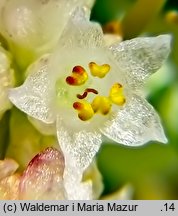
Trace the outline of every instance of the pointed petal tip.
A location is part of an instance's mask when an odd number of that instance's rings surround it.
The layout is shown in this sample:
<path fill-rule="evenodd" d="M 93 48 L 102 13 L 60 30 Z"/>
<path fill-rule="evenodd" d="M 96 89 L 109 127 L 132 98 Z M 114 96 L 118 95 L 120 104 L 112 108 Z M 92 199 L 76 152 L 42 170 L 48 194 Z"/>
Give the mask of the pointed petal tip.
<path fill-rule="evenodd" d="M 168 42 L 169 43 L 170 43 L 173 37 L 171 34 L 163 34 L 158 36 L 160 40 L 160 38 L 163 40 Z"/>
<path fill-rule="evenodd" d="M 8 97 L 11 102 L 12 103 L 16 106 L 17 106 L 16 103 L 16 98 L 14 94 L 17 88 L 10 88 L 8 91 Z"/>
<path fill-rule="evenodd" d="M 72 164 L 75 164 L 77 168 L 83 171 L 87 168 L 92 161 L 99 149 L 102 142 L 101 134 L 95 131 L 96 132 L 90 132 L 85 130 L 77 131 L 68 130 L 67 126 L 66 125 L 62 119 L 58 116 L 57 121 L 57 133 L 58 141 L 65 157 L 70 157 L 69 161 L 73 160 Z"/>
<path fill-rule="evenodd" d="M 171 47 L 171 45 L 173 37 L 171 34 L 162 34 L 164 35 L 159 35 L 157 38 L 159 43 L 166 45 L 165 46 L 168 50 L 170 53 Z"/>
<path fill-rule="evenodd" d="M 163 143 L 167 143 L 167 139 L 165 135 L 164 130 L 162 126 L 161 121 L 157 113 L 151 105 L 144 99 L 138 96 L 134 95 L 130 101 L 125 107 L 124 109 L 119 111 L 115 116 L 106 123 L 104 127 L 100 129 L 103 134 L 110 139 L 120 144 L 132 147 L 141 146 L 151 141 L 157 141 Z"/>
<path fill-rule="evenodd" d="M 15 88 L 9 88 L 8 91 L 8 97 L 11 103 L 17 107 L 20 108 L 20 106 L 18 102 L 19 96 L 18 95 L 21 90 L 21 87 L 17 87 Z"/>
<path fill-rule="evenodd" d="M 173 38 L 172 34 L 162 34 L 164 35 L 159 35 L 158 38 L 158 40 L 164 42 L 162 43 L 167 45 L 167 48 L 168 46 L 170 50 L 171 49 L 171 45 Z"/>
<path fill-rule="evenodd" d="M 168 140 L 165 134 L 164 133 L 163 131 L 160 135 L 157 135 L 155 140 L 159 142 L 164 144 L 168 144 Z"/>
<path fill-rule="evenodd" d="M 45 103 L 41 98 L 42 97 L 37 96 L 32 92 L 31 96 L 23 83 L 23 85 L 22 86 L 14 88 L 9 89 L 8 92 L 8 97 L 11 103 L 14 105 L 23 112 L 32 117 L 45 123 L 46 124 L 50 124 L 54 123 L 55 119 L 55 115 L 54 114 L 49 107 Z"/>

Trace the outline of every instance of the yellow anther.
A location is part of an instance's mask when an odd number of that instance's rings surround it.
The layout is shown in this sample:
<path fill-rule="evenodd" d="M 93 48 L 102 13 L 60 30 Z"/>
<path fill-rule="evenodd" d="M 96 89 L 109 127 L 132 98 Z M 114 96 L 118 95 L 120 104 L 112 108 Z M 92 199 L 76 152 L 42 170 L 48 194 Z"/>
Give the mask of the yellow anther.
<path fill-rule="evenodd" d="M 92 107 L 94 112 L 97 113 L 95 112 L 99 112 L 103 114 L 104 115 L 108 114 L 111 108 L 111 103 L 108 97 L 101 96 L 97 96 L 97 98 L 96 96 L 91 104 Z"/>
<path fill-rule="evenodd" d="M 106 77 L 105 76 L 110 70 L 110 65 L 106 64 L 100 65 L 98 65 L 94 62 L 90 62 L 89 65 L 90 71 L 92 75 L 100 78 Z"/>
<path fill-rule="evenodd" d="M 123 105 L 125 102 L 126 101 L 124 96 L 123 93 L 123 88 L 121 84 L 117 83 L 113 85 L 110 90 L 109 97 L 112 102 L 113 103 L 117 105 Z"/>
<path fill-rule="evenodd" d="M 87 81 L 88 77 L 88 75 L 84 68 L 80 66 L 75 66 L 72 71 L 72 73 L 70 77 L 69 75 L 66 79 L 66 82 L 70 85 L 78 86 L 83 84 Z"/>
<path fill-rule="evenodd" d="M 92 118 L 94 114 L 94 112 L 91 105 L 87 102 L 86 101 L 82 101 L 82 103 L 80 102 L 76 102 L 73 104 L 73 108 L 77 110 L 78 112 L 78 116 L 82 121 L 86 121 Z"/>

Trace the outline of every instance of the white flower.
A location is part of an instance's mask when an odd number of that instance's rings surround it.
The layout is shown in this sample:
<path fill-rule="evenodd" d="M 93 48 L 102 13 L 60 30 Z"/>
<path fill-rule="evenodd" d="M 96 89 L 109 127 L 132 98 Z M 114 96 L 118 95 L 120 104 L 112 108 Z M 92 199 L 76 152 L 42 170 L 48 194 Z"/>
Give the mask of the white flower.
<path fill-rule="evenodd" d="M 13 87 L 15 81 L 14 78 L 14 73 L 12 69 L 10 69 L 11 60 L 8 52 L 6 51 L 0 46 L 0 119 L 1 117 L 5 111 L 11 108 L 11 104 L 8 98 L 8 89 L 11 87 Z"/>
<path fill-rule="evenodd" d="M 64 154 L 66 162 L 72 161 L 74 171 L 77 167 L 82 171 L 90 164 L 94 156 L 99 149 L 102 139 L 102 134 L 119 143 L 131 146 L 139 146 L 151 140 L 156 140 L 162 142 L 167 142 L 166 138 L 158 116 L 153 108 L 146 100 L 142 98 L 141 88 L 148 77 L 159 69 L 170 52 L 170 35 L 161 35 L 157 37 L 142 37 L 114 44 L 108 47 L 104 42 L 103 35 L 101 28 L 98 24 L 89 22 L 83 12 L 76 11 L 71 18 L 60 39 L 58 46 L 53 54 L 44 56 L 31 66 L 26 73 L 30 74 L 23 85 L 17 88 L 10 90 L 9 97 L 12 102 L 20 109 L 29 115 L 42 121 L 48 124 L 56 122 L 58 140 Z"/>
<path fill-rule="evenodd" d="M 67 22 L 73 10 L 78 6 L 86 6 L 86 10 L 93 5 L 93 1 L 89 0 L 24 0 L 15 0 L 11 1 L 5 0 L 1 0 L 0 5 L 0 33 L 8 40 L 9 46 L 17 58 L 18 63 L 23 66 L 25 65 L 26 61 L 29 62 L 35 57 L 45 53 L 55 46 L 63 29 Z"/>

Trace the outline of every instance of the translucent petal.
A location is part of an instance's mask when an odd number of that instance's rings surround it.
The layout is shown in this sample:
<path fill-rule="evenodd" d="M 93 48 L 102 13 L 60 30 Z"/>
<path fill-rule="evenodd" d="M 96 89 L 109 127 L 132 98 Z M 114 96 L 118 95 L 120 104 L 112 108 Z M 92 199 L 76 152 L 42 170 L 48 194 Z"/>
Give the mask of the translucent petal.
<path fill-rule="evenodd" d="M 56 130 L 55 123 L 51 124 L 47 124 L 43 122 L 32 117 L 28 116 L 28 119 L 30 122 L 41 134 L 46 135 L 54 135 L 56 134 Z"/>
<path fill-rule="evenodd" d="M 111 139 L 121 144 L 132 146 L 135 146 L 142 145 L 147 142 L 151 140 L 154 140 L 159 141 L 165 143 L 167 142 L 163 129 L 161 125 L 159 117 L 151 105 L 146 101 L 135 95 L 127 102 L 127 103 L 124 108 L 116 113 L 112 120 L 108 121 L 104 127 L 101 129 L 102 133 Z"/>
<path fill-rule="evenodd" d="M 101 135 L 96 133 L 81 131 L 80 132 L 68 131 L 61 120 L 58 116 L 57 121 L 57 134 L 59 143 L 64 155 L 65 160 L 64 179 L 64 183 L 68 199 L 73 200 L 87 200 L 92 199 L 92 185 L 90 180 L 82 182 L 83 172 L 89 165 L 92 161 L 96 153 L 99 149 L 101 142 Z"/>
<path fill-rule="evenodd" d="M 29 75 L 25 82 L 22 86 L 12 89 L 9 92 L 9 98 L 13 104 L 19 108 L 21 110 L 31 116 L 47 123 L 51 123 L 53 122 L 55 118 L 54 113 L 51 107 L 52 99 L 52 87 L 50 84 L 50 79 L 48 75 L 49 71 L 48 72 L 48 67 L 49 55 L 46 55 L 39 60 L 31 66 L 29 67 L 28 72 Z"/>
<path fill-rule="evenodd" d="M 104 39 L 106 46 L 110 46 L 114 44 L 114 43 L 118 43 L 117 44 L 121 42 L 123 39 L 120 35 L 108 34 L 104 34 Z"/>
<path fill-rule="evenodd" d="M 134 86 L 132 87 L 137 87 L 141 84 L 142 84 L 145 79 L 153 73 L 157 71 L 162 65 L 164 60 L 167 58 L 170 51 L 170 47 L 171 37 L 170 35 L 159 35 L 161 36 L 153 37 L 143 37 L 137 38 L 112 45 L 110 48 L 114 55 L 117 60 L 119 68 L 124 73 L 128 81 L 128 84 Z"/>
<path fill-rule="evenodd" d="M 96 23 L 89 21 L 88 13 L 87 11 L 80 8 L 79 8 L 74 11 L 74 12 L 69 20 L 59 41 L 59 47 L 63 47 L 70 48 L 68 47 L 89 48 L 93 48 L 100 47 L 104 44 L 103 35 L 101 27 L 98 23 Z"/>
<path fill-rule="evenodd" d="M 92 182 L 88 180 L 89 181 L 82 182 L 82 177 L 83 173 L 82 170 L 77 167 L 75 161 L 69 156 L 71 155 L 66 153 L 64 154 L 66 163 L 65 166 L 63 178 L 64 178 L 64 184 L 66 191 L 68 201 L 69 200 L 90 200 L 93 198 L 92 193 Z"/>
<path fill-rule="evenodd" d="M 32 200 L 41 199 L 54 199 L 52 200 L 61 199 L 65 199 L 65 190 L 63 184 L 64 159 L 62 153 L 62 152 L 52 148 L 47 148 L 47 149 L 37 155 L 32 159 L 27 168 L 23 174 L 20 181 L 20 199 L 34 199 Z"/>
<path fill-rule="evenodd" d="M 57 119 L 57 134 L 59 143 L 62 150 L 64 154 L 64 156 L 68 155 L 69 157 L 73 159 L 73 164 L 75 163 L 76 168 L 78 168 L 82 170 L 85 170 L 89 165 L 92 161 L 95 155 L 98 151 L 102 142 L 100 133 L 94 132 L 90 132 L 83 130 L 82 130 L 78 132 L 72 131 L 68 131 L 67 127 L 64 124 L 61 118 L 59 116 Z"/>

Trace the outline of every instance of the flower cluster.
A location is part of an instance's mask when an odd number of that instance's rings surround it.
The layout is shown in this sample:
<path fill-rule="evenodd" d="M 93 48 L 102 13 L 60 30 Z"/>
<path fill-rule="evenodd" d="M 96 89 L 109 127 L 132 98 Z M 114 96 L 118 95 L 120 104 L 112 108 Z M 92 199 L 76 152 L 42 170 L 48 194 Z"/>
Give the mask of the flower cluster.
<path fill-rule="evenodd" d="M 9 49 L 15 57 L 16 63 L 22 72 L 22 76 L 27 78 L 20 81 L 21 85 L 15 88 L 10 88 L 14 85 L 11 76 L 13 71 L 10 67 L 10 61 L 3 49 L 0 50 L 0 68 L 4 77 L 9 80 L 1 85 L 3 96 L 0 95 L 0 100 L 7 101 L 9 106 L 9 100 L 19 109 L 31 117 L 37 121 L 41 128 L 52 125 L 55 129 L 52 133 L 57 135 L 58 142 L 65 159 L 65 168 L 63 167 L 64 186 L 61 190 L 61 173 L 55 177 L 60 184 L 54 183 L 52 191 L 57 189 L 61 192 L 55 196 L 59 198 L 76 199 L 92 198 L 90 192 L 91 184 L 81 183 L 83 173 L 92 162 L 101 145 L 103 138 L 107 137 L 117 143 L 132 146 L 139 146 L 153 140 L 165 143 L 167 140 L 160 122 L 159 116 L 150 104 L 143 97 L 142 88 L 148 77 L 160 68 L 170 52 L 170 42 L 171 38 L 168 34 L 155 37 L 141 37 L 121 42 L 116 39 L 109 42 L 103 33 L 100 25 L 89 20 L 89 9 L 94 1 L 68 0 L 43 0 L 37 1 L 33 0 L 9 1 L 3 0 L 0 4 L 0 32 L 7 41 Z M 26 172 L 30 174 L 23 179 L 23 186 L 31 190 L 31 175 L 29 166 Z M 54 163 L 58 168 L 60 173 L 60 164 Z M 72 187 L 76 182 L 76 191 Z M 63 192 L 64 187 L 67 192 Z M 49 193 L 46 198 L 50 198 Z"/>

